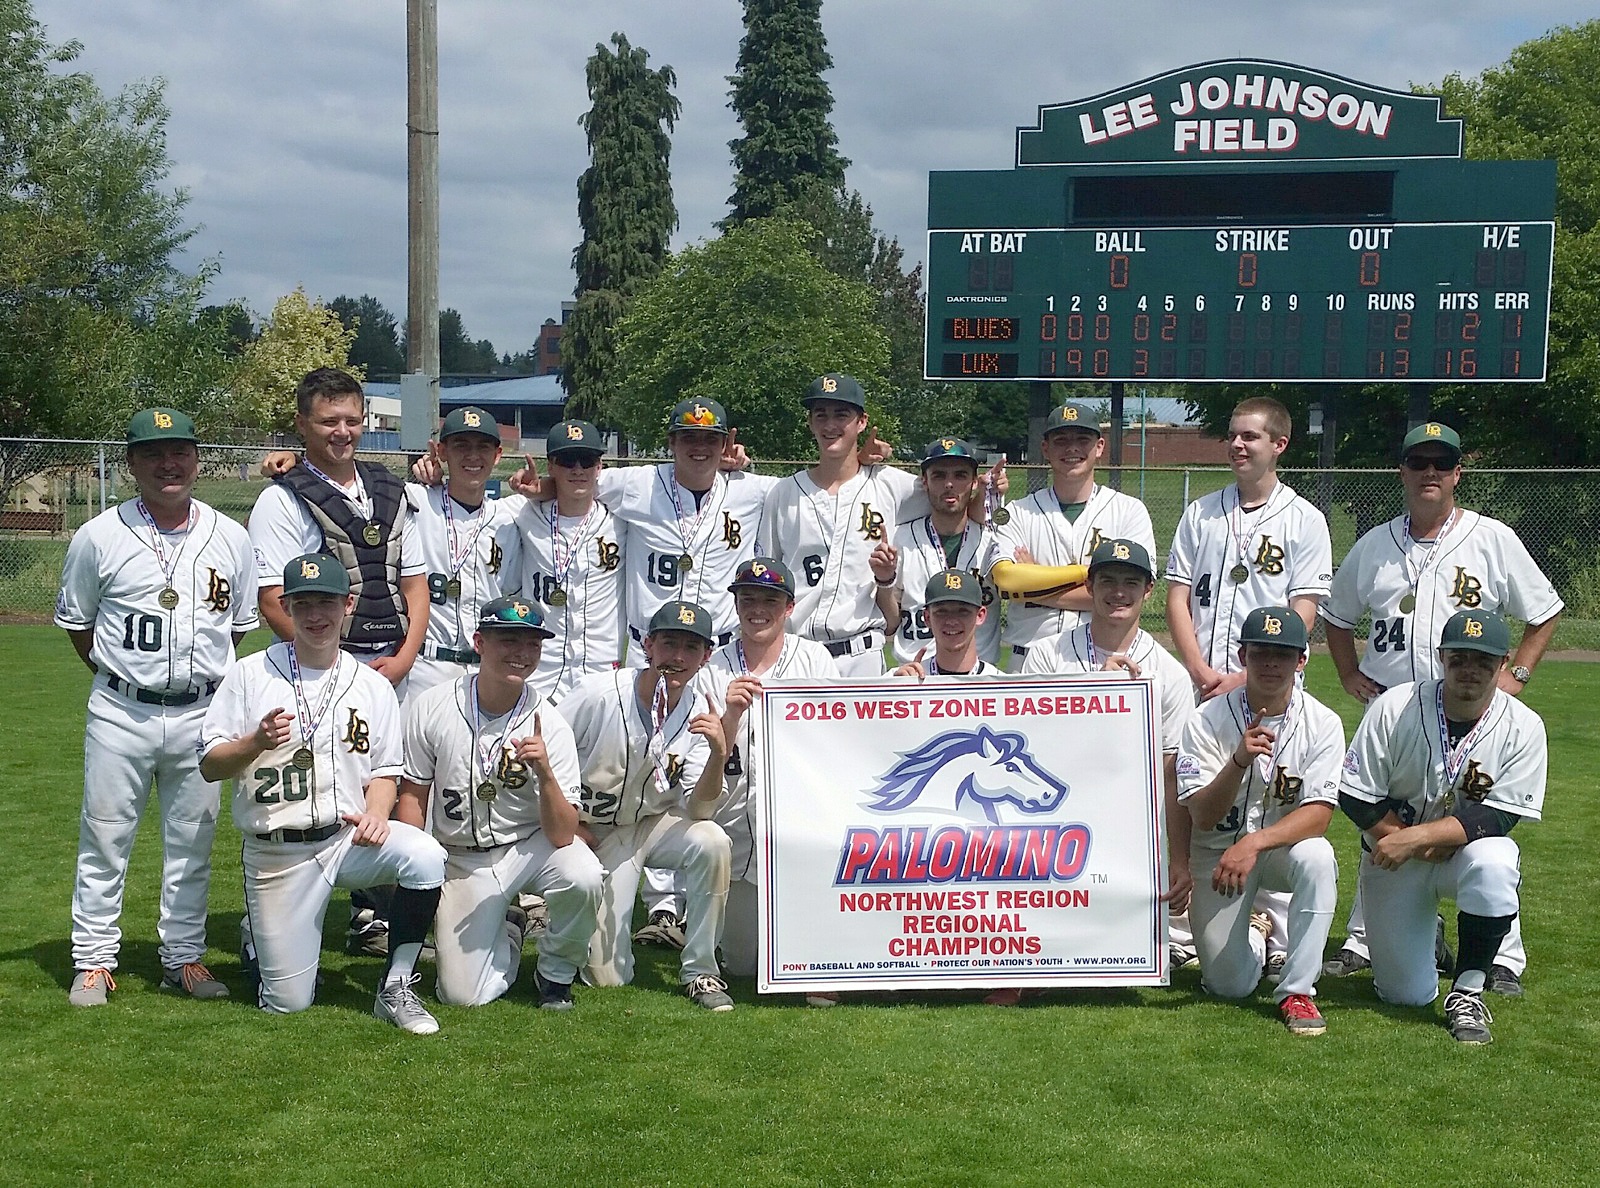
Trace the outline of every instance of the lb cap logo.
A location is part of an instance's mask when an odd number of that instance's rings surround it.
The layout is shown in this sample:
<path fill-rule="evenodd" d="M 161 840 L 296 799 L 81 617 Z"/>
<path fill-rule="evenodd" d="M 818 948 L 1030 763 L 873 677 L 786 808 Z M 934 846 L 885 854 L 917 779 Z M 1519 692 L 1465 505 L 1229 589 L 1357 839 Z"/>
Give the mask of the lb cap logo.
<path fill-rule="evenodd" d="M 318 563 L 310 560 L 302 560 L 301 565 L 301 577 L 308 579 L 315 579 L 320 577 L 320 567 Z"/>
<path fill-rule="evenodd" d="M 1424 431 L 1427 437 L 1440 437 L 1442 433 L 1442 427 L 1437 423 L 1430 422 L 1425 425 Z"/>
<path fill-rule="evenodd" d="M 582 428 L 578 425 L 574 423 L 569 423 L 565 430 L 567 438 L 571 440 L 581 440 L 584 436 Z"/>
<path fill-rule="evenodd" d="M 1282 634 L 1282 621 L 1276 617 L 1269 615 L 1264 617 L 1263 626 L 1263 630 L 1267 635 L 1278 636 Z"/>
<path fill-rule="evenodd" d="M 947 451 L 952 450 L 955 446 L 955 440 L 947 438 L 941 440 L 940 444 L 943 449 Z"/>
<path fill-rule="evenodd" d="M 162 411 L 158 410 L 153 414 L 153 419 L 156 426 L 162 429 L 169 429 L 173 427 L 174 422 L 172 416 Z"/>
<path fill-rule="evenodd" d="M 703 405 L 697 402 L 688 410 L 684 413 L 681 419 L 683 424 L 692 425 L 700 427 L 713 427 L 716 423 L 716 418 L 714 413 Z"/>
<path fill-rule="evenodd" d="M 964 584 L 961 574 L 949 572 L 944 575 L 944 584 L 947 589 L 958 590 L 962 588 Z"/>
<path fill-rule="evenodd" d="M 469 409 L 463 412 L 463 417 L 464 423 L 471 427 L 476 428 L 481 425 L 481 417 L 474 411 Z"/>
<path fill-rule="evenodd" d="M 693 626 L 697 620 L 692 607 L 686 606 L 680 606 L 677 616 L 679 622 L 688 625 Z"/>
<path fill-rule="evenodd" d="M 1483 625 L 1481 620 L 1469 617 L 1463 622 L 1463 634 L 1468 638 L 1477 639 L 1482 637 L 1483 633 Z"/>
<path fill-rule="evenodd" d="M 526 604 L 515 602 L 512 605 L 512 610 L 518 618 L 525 618 L 529 613 L 530 607 Z"/>
<path fill-rule="evenodd" d="M 762 562 L 754 561 L 751 564 L 749 573 L 756 578 L 763 578 L 768 571 L 766 566 Z"/>
<path fill-rule="evenodd" d="M 1079 418 L 1078 411 L 1074 406 L 1066 405 L 1060 411 L 1060 416 L 1063 421 L 1077 421 Z"/>
<path fill-rule="evenodd" d="M 824 393 L 832 395 L 838 391 L 838 382 L 836 378 L 830 374 L 821 378 L 821 388 Z"/>
<path fill-rule="evenodd" d="M 1117 541 L 1113 543 L 1112 550 L 1113 556 L 1118 560 L 1125 561 L 1129 559 L 1131 554 L 1127 545 L 1121 541 Z"/>

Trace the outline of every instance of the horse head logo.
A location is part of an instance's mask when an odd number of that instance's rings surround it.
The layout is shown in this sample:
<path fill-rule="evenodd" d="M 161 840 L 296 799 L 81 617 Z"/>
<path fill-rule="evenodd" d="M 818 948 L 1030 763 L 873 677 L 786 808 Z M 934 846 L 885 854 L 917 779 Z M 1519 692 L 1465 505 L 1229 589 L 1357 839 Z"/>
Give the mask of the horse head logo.
<path fill-rule="evenodd" d="M 949 731 L 900 756 L 896 763 L 879 778 L 868 807 L 875 812 L 897 812 L 915 805 L 964 816 L 972 814 L 963 802 L 972 801 L 989 823 L 1000 823 L 999 805 L 1008 801 L 1019 813 L 1033 815 L 1052 812 L 1069 793 L 1070 787 L 1038 764 L 1028 752 L 1026 736 L 1013 732 L 997 733 L 982 725 L 975 730 Z"/>

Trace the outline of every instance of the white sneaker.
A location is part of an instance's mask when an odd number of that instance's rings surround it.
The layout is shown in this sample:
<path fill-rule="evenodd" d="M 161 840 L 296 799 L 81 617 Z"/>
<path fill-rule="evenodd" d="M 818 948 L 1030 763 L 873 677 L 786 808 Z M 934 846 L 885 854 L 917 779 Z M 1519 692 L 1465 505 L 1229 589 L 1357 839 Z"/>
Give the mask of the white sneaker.
<path fill-rule="evenodd" d="M 421 974 L 414 974 L 407 979 L 381 988 L 377 994 L 373 1014 L 379 1019 L 391 1023 L 410 1034 L 425 1035 L 436 1033 L 440 1029 L 437 1021 L 426 1009 L 412 988 L 420 982 Z"/>

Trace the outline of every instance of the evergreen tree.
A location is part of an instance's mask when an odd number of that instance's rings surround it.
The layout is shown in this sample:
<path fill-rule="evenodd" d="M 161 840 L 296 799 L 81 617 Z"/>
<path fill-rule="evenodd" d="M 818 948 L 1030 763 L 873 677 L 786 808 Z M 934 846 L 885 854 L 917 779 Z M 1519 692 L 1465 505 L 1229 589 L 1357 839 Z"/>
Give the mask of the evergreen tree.
<path fill-rule="evenodd" d="M 405 358 L 401 350 L 397 320 L 378 299 L 369 295 L 358 298 L 340 296 L 328 303 L 328 308 L 336 313 L 347 330 L 354 330 L 354 338 L 349 351 L 350 363 L 363 366 L 369 376 L 398 375 L 406 371 Z"/>
<path fill-rule="evenodd" d="M 736 174 L 727 226 L 777 213 L 789 203 L 805 199 L 812 188 L 830 192 L 842 186 L 848 161 L 837 152 L 837 138 L 829 119 L 834 99 L 822 73 L 832 66 L 821 24 L 821 0 L 745 0 L 744 29 L 736 73 L 730 77 L 730 104 L 744 128 L 744 135 L 730 142 Z"/>
<path fill-rule="evenodd" d="M 570 398 L 569 414 L 611 424 L 617 396 L 615 377 L 615 328 L 637 291 L 660 272 L 677 220 L 670 179 L 670 135 L 681 107 L 671 91 L 677 80 L 671 66 L 649 69 L 648 53 L 618 32 L 611 37 L 615 52 L 598 44 L 585 72 L 592 108 L 578 120 L 587 136 L 591 164 L 578 179 L 578 212 L 584 238 L 573 252 L 576 303 L 562 339 L 562 383 Z"/>

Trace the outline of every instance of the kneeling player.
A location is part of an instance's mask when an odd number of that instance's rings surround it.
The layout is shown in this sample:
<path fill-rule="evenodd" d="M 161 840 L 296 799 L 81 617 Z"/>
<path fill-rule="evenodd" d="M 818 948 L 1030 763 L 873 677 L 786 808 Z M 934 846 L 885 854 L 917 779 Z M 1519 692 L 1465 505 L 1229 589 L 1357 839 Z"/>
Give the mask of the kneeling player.
<path fill-rule="evenodd" d="M 465 675 L 414 698 L 408 708 L 398 820 L 422 827 L 431 797 L 433 835 L 447 846 L 448 862 L 435 925 L 439 1000 L 453 1004 L 482 1005 L 502 996 L 518 976 L 524 932 L 510 906 L 525 888 L 544 897 L 550 920 L 540 939 L 536 979 L 541 1008 L 563 1010 L 572 1007 L 571 984 L 592 937 L 604 872 L 585 843 L 576 839 L 580 785 L 579 762 L 570 727 L 533 687 L 543 640 L 552 636 L 532 602 L 500 597 L 483 606 L 473 644 L 482 661 L 478 676 Z"/>
<path fill-rule="evenodd" d="M 1374 987 L 1384 1002 L 1425 1006 L 1438 996 L 1438 975 L 1434 961 L 1435 916 L 1440 899 L 1454 899 L 1458 909 L 1458 954 L 1454 983 L 1443 1005 L 1452 1037 L 1466 1044 L 1488 1044 L 1491 1017 L 1482 997 L 1492 960 L 1519 910 L 1520 855 L 1508 833 L 1523 819 L 1539 820 L 1546 783 L 1547 747 L 1543 722 L 1535 712 L 1496 686 L 1511 646 L 1506 622 L 1493 612 L 1463 609 L 1446 622 L 1439 645 L 1443 678 L 1398 686 L 1375 697 L 1357 729 L 1345 761 L 1339 805 L 1361 830 L 1373 862 L 1361 875 Z"/>
<path fill-rule="evenodd" d="M 243 835 L 244 888 L 260 976 L 259 1006 L 285 1014 L 305 1009 L 313 1001 L 325 911 L 334 886 L 354 888 L 396 883 L 388 960 L 373 1014 L 414 1034 L 430 1034 L 439 1028 L 412 989 L 421 976 L 413 972 L 438 901 L 446 863 L 443 848 L 419 829 L 389 820 L 402 763 L 399 711 L 393 687 L 381 675 L 340 650 L 341 626 L 355 604 L 345 567 L 331 556 L 312 554 L 295 558 L 284 568 L 282 597 L 295 637 L 239 661 L 225 677 L 205 718 L 200 742 L 201 770 L 209 780 L 233 779 L 233 819 Z"/>
<path fill-rule="evenodd" d="M 1246 684 L 1201 704 L 1184 731 L 1178 763 L 1180 798 L 1192 820 L 1191 866 L 1195 882 L 1189 913 L 1206 990 L 1221 997 L 1242 998 L 1254 991 L 1263 974 L 1265 939 L 1251 924 L 1250 908 L 1260 888 L 1289 892 L 1288 950 L 1275 994 L 1285 1025 L 1293 1035 L 1321 1035 L 1327 1027 L 1312 998 L 1337 897 L 1337 861 L 1325 834 L 1337 801 L 1338 773 L 1345 742 L 1339 717 L 1297 686 L 1297 675 L 1304 668 L 1308 643 L 1304 622 L 1291 608 L 1274 606 L 1251 610 L 1241 627 L 1239 652 Z"/>
<path fill-rule="evenodd" d="M 626 985 L 633 977 L 631 919 L 643 867 L 680 871 L 685 891 L 685 932 L 681 978 L 685 993 L 699 1005 L 720 1013 L 734 1008 L 718 969 L 715 950 L 722 929 L 729 883 L 730 842 L 722 828 L 710 819 L 722 790 L 727 748 L 720 714 L 708 690 L 712 684 L 695 680 L 710 654 L 714 637 L 711 615 L 698 604 L 671 600 L 654 612 L 642 644 L 648 666 L 588 675 L 561 700 L 561 711 L 571 724 L 582 766 L 582 812 L 596 853 L 607 873 L 586 976 L 593 985 Z"/>

